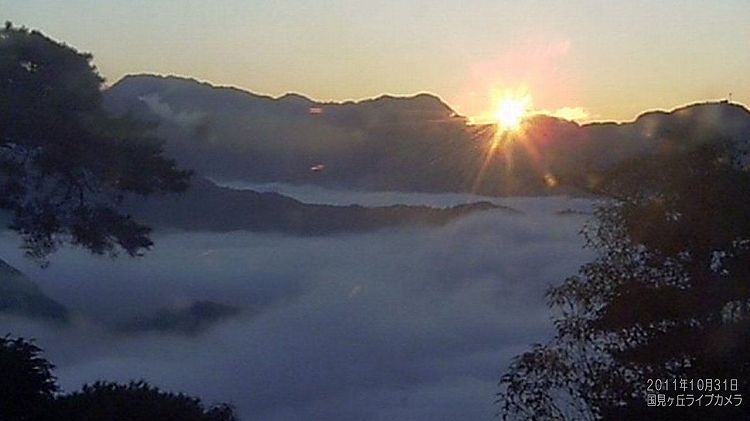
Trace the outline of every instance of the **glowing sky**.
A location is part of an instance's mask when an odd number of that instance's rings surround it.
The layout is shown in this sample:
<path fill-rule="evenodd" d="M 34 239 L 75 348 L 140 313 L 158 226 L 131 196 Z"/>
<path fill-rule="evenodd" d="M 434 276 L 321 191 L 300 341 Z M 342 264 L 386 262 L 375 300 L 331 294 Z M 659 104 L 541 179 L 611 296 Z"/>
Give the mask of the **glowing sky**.
<path fill-rule="evenodd" d="M 0 18 L 36 29 L 94 55 L 96 65 L 111 84 L 127 73 L 151 72 L 184 75 L 276 96 L 292 90 L 320 100 L 358 99 L 383 94 L 436 93 L 463 115 L 475 116 L 492 111 L 495 98 L 515 91 L 532 96 L 534 109 L 598 119 L 631 119 L 644 109 L 672 107 L 694 101 L 725 98 L 732 91 L 734 100 L 750 104 L 750 1 L 527 1 L 479 0 L 468 2 L 434 0 L 406 1 L 345 1 L 139 0 L 0 0 Z"/>

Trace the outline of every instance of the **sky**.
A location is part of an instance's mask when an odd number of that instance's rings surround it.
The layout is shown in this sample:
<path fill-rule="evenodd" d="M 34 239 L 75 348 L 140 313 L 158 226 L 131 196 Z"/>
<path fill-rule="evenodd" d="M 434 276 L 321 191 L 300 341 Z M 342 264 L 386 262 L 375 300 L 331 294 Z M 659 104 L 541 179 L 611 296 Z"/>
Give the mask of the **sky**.
<path fill-rule="evenodd" d="M 479 0 L 468 2 L 433 0 L 406 1 L 322 0 L 315 1 L 171 0 L 67 0 L 0 0 L 0 18 L 28 26 L 94 55 L 94 62 L 110 84 L 130 73 L 177 74 L 275 96 L 294 91 L 318 100 L 343 100 L 369 98 L 386 93 L 400 95 L 428 92 L 438 95 L 462 115 L 477 116 L 492 112 L 500 98 L 511 96 L 530 97 L 532 108 L 584 120 L 630 120 L 646 109 L 670 109 L 686 103 L 727 98 L 731 91 L 733 100 L 750 104 L 750 2 L 743 0 L 705 1 L 701 0 L 627 1 L 529 1 Z"/>

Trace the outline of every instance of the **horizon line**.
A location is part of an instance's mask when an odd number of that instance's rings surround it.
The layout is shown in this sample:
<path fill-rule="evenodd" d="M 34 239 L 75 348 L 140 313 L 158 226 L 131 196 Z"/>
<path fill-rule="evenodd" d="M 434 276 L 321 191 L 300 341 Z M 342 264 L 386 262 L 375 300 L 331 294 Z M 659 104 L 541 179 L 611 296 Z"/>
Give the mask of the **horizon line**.
<path fill-rule="evenodd" d="M 299 96 L 313 103 L 324 105 L 336 105 L 357 104 L 365 102 L 378 100 L 384 98 L 407 99 L 415 98 L 424 95 L 434 97 L 451 110 L 456 117 L 466 119 L 468 123 L 474 116 L 466 116 L 457 112 L 452 105 L 439 94 L 428 91 L 420 91 L 408 94 L 396 94 L 384 92 L 375 96 L 364 97 L 357 99 L 330 99 L 324 100 L 313 98 L 306 94 L 295 91 L 288 91 L 277 96 L 267 93 L 258 92 L 236 84 L 220 84 L 207 79 L 203 79 L 190 75 L 185 75 L 173 73 L 145 72 L 123 74 L 116 82 L 109 84 L 104 82 L 105 90 L 110 89 L 128 77 L 156 77 L 165 79 L 172 78 L 190 81 L 217 89 L 225 89 L 237 91 L 241 93 L 273 100 L 279 100 L 291 95 Z M 738 106 L 744 109 L 750 113 L 750 107 L 742 102 L 725 98 L 721 99 L 706 99 L 689 101 L 669 108 L 648 108 L 640 112 L 630 119 L 590 119 L 578 121 L 566 119 L 548 114 L 540 110 L 531 110 L 528 115 L 537 116 L 542 115 L 574 123 L 580 126 L 596 124 L 624 124 L 636 122 L 643 115 L 660 112 L 671 113 L 690 106 L 714 104 L 724 104 Z M 473 123 L 479 125 L 493 123 Z"/>

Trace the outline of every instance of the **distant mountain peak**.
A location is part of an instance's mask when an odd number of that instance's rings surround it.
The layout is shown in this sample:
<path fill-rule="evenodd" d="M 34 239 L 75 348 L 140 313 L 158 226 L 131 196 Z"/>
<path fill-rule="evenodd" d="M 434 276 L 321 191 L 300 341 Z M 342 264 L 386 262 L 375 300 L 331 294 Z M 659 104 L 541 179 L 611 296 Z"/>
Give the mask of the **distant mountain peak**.
<path fill-rule="evenodd" d="M 210 82 L 199 80 L 194 78 L 174 75 L 164 75 L 144 73 L 140 74 L 132 74 L 126 75 L 109 87 L 108 92 L 113 93 L 124 91 L 131 95 L 134 93 L 141 95 L 151 93 L 169 93 L 177 91 L 216 92 L 247 98 L 266 99 L 274 99 L 270 96 L 251 92 L 234 86 L 216 85 Z"/>
<path fill-rule="evenodd" d="M 379 105 L 393 107 L 399 107 L 415 109 L 426 110 L 443 114 L 456 114 L 454 110 L 438 96 L 430 93 L 423 92 L 412 95 L 400 95 L 384 94 L 373 98 L 363 99 L 355 102 L 352 104 L 361 106 L 370 105 Z"/>
<path fill-rule="evenodd" d="M 317 102 L 302 94 L 294 92 L 289 92 L 285 94 L 277 98 L 277 99 L 281 101 L 298 103 L 307 104 L 313 104 L 317 103 Z"/>
<path fill-rule="evenodd" d="M 217 85 L 210 82 L 184 76 L 151 74 L 128 74 L 109 87 L 108 91 L 115 94 L 127 90 L 129 95 L 144 95 L 158 93 L 166 95 L 178 92 L 192 91 L 206 95 L 212 92 L 233 95 L 239 98 L 258 99 L 310 106 L 343 106 L 372 104 L 403 105 L 415 108 L 426 109 L 450 114 L 454 112 L 449 105 L 436 95 L 424 92 L 411 95 L 397 95 L 385 94 L 372 98 L 367 98 L 359 100 L 329 101 L 316 100 L 297 92 L 289 92 L 275 98 L 271 96 L 257 93 L 238 87 Z"/>
<path fill-rule="evenodd" d="M 644 120 L 655 119 L 673 116 L 693 116 L 702 115 L 719 112 L 737 116 L 750 116 L 750 112 L 743 104 L 735 102 L 729 102 L 726 100 L 712 100 L 710 101 L 704 101 L 694 102 L 678 106 L 671 109 L 652 109 L 644 111 L 637 115 L 633 120 L 619 121 L 610 121 L 606 120 L 598 121 L 583 124 L 581 126 L 606 124 L 625 125 L 636 123 Z"/>

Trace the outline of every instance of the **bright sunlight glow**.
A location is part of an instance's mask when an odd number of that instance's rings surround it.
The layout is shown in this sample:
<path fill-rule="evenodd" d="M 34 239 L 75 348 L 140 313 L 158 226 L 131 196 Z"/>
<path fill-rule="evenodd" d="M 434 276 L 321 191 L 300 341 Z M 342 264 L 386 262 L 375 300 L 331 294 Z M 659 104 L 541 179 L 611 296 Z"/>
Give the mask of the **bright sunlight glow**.
<path fill-rule="evenodd" d="M 529 112 L 531 99 L 527 96 L 517 98 L 504 98 L 499 103 L 495 113 L 495 118 L 497 122 L 503 130 L 516 130 L 520 127 L 521 123 L 528 112 Z"/>

